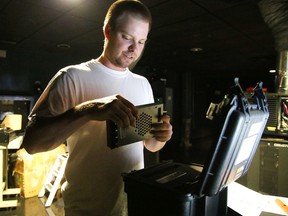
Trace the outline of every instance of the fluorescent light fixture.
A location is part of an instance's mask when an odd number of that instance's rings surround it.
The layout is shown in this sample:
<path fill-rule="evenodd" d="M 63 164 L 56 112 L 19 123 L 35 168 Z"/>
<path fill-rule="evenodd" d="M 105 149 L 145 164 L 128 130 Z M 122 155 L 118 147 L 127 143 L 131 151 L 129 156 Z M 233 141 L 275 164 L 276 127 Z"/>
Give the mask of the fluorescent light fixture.
<path fill-rule="evenodd" d="M 69 44 L 64 43 L 60 44 L 57 44 L 57 48 L 66 49 L 70 49 L 71 47 L 71 45 Z"/>
<path fill-rule="evenodd" d="M 199 52 L 203 51 L 203 48 L 199 47 L 193 47 L 195 48 L 190 48 L 190 51 L 193 52 Z"/>

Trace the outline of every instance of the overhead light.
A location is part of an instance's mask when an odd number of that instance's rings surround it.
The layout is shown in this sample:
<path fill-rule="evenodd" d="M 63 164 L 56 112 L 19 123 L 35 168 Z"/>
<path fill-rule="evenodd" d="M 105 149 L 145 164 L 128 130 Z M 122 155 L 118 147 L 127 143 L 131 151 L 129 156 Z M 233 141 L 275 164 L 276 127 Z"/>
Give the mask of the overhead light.
<path fill-rule="evenodd" d="M 190 51 L 193 52 L 199 52 L 203 51 L 203 48 L 199 47 L 193 47 L 195 48 L 190 48 Z"/>
<path fill-rule="evenodd" d="M 269 73 L 276 73 L 276 70 L 275 69 L 271 69 L 270 71 L 269 69 Z"/>
<path fill-rule="evenodd" d="M 57 48 L 66 49 L 70 49 L 71 47 L 71 45 L 63 43 L 61 44 L 57 44 Z"/>

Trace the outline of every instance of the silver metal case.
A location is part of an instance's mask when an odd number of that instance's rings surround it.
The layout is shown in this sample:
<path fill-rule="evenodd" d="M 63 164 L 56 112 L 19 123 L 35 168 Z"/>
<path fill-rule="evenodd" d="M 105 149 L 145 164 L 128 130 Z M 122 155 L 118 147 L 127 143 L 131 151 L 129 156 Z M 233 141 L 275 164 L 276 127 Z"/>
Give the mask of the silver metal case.
<path fill-rule="evenodd" d="M 122 128 L 118 126 L 112 121 L 106 121 L 107 127 L 107 144 L 111 149 L 140 141 L 154 137 L 150 132 L 153 124 L 157 123 L 161 123 L 161 116 L 165 113 L 163 109 L 163 104 L 154 103 L 145 105 L 137 106 L 138 112 L 138 117 L 136 120 L 136 127 L 130 126 L 127 128 Z"/>

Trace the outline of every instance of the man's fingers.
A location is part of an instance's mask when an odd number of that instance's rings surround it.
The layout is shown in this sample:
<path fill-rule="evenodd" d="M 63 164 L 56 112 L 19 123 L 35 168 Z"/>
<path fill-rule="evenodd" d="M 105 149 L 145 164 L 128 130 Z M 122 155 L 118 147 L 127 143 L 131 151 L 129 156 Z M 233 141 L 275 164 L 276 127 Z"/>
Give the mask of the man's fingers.
<path fill-rule="evenodd" d="M 136 119 L 137 117 L 138 111 L 137 109 L 131 102 L 119 95 L 117 95 L 116 98 L 118 98 L 124 105 L 126 107 L 129 109 L 129 113 L 127 112 L 125 113 L 129 114 L 132 114 Z"/>
<path fill-rule="evenodd" d="M 151 132 L 154 136 L 154 138 L 158 140 L 163 142 L 167 141 L 171 139 L 173 133 L 172 126 L 170 123 L 170 117 L 167 115 L 165 115 L 161 117 L 161 119 L 163 123 L 158 123 L 152 124 L 152 127 Z"/>
<path fill-rule="evenodd" d="M 90 107 L 92 111 L 92 118 L 96 120 L 111 120 L 121 127 L 124 127 L 135 126 L 136 122 L 137 114 L 137 110 L 136 108 L 131 102 L 119 95 L 112 95 L 114 96 L 110 96 L 103 98 L 93 100 L 95 101 L 90 101 L 88 105 L 84 104 L 82 105 L 85 106 Z"/>
<path fill-rule="evenodd" d="M 136 122 L 136 118 L 135 116 L 137 112 L 137 110 L 135 106 L 130 102 L 124 98 L 119 95 L 116 96 L 117 100 L 113 101 L 111 106 L 110 111 L 113 115 L 111 115 L 112 120 L 121 127 L 129 127 L 130 125 L 135 126 Z"/>

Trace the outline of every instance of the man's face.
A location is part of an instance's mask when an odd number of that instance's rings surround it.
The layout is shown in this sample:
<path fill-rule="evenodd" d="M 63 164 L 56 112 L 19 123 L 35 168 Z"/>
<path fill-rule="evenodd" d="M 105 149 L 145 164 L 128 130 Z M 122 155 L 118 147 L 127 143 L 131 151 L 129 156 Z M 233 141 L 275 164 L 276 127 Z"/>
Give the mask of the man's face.
<path fill-rule="evenodd" d="M 149 30 L 149 23 L 139 19 L 133 17 L 133 16 L 124 14 L 119 20 L 118 24 L 115 29 L 110 29 L 107 38 L 108 41 L 105 52 L 105 56 L 109 62 L 108 61 L 109 65 L 106 66 L 116 70 L 124 70 L 137 60 L 143 51 Z"/>

